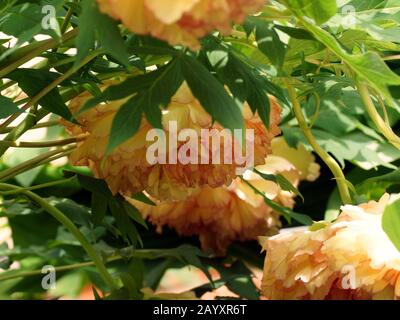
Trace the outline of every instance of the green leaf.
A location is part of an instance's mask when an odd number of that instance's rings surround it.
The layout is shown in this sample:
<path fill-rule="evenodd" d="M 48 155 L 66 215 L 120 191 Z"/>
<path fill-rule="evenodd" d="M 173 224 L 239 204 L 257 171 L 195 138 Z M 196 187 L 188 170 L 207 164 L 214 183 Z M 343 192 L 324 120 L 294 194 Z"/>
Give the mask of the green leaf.
<path fill-rule="evenodd" d="M 344 166 L 346 160 L 350 161 L 356 165 L 367 170 L 369 170 L 378 166 L 383 166 L 394 169 L 397 167 L 390 163 L 400 158 L 400 154 L 395 147 L 386 142 L 374 141 L 371 137 L 356 131 L 345 135 L 341 134 L 339 140 L 339 137 L 328 132 L 317 129 L 312 129 L 312 132 L 318 143 L 326 151 L 334 155 L 341 165 Z M 291 147 L 296 147 L 299 142 L 311 149 L 301 130 L 301 129 L 293 127 L 282 127 L 282 129 L 285 139 Z"/>
<path fill-rule="evenodd" d="M 322 43 L 346 63 L 361 79 L 365 81 L 373 88 L 383 95 L 387 100 L 388 104 L 394 105 L 395 103 L 388 89 L 388 86 L 393 86 L 400 85 L 400 77 L 391 70 L 376 52 L 368 52 L 361 54 L 350 54 L 340 45 L 333 35 L 321 28 L 310 23 L 302 18 L 301 23 L 314 35 L 316 39 Z"/>
<path fill-rule="evenodd" d="M 78 174 L 77 177 L 80 184 L 83 188 L 93 193 L 98 193 L 102 195 L 104 197 L 108 198 L 112 197 L 112 194 L 104 180 L 96 179 L 92 177 L 86 175 Z"/>
<path fill-rule="evenodd" d="M 264 193 L 260 191 L 256 188 L 250 183 L 242 178 L 242 181 L 248 185 L 255 193 L 261 195 L 263 198 L 265 203 L 275 211 L 278 213 L 282 214 L 289 223 L 291 223 L 292 218 L 298 222 L 304 225 L 311 225 L 314 223 L 312 219 L 308 216 L 303 214 L 297 213 L 290 209 L 282 206 L 267 197 Z"/>
<path fill-rule="evenodd" d="M 297 13 L 297 14 L 304 15 L 313 19 L 318 24 L 322 24 L 327 21 L 337 13 L 337 7 L 336 0 L 284 0 L 284 1 L 290 9 Z"/>
<path fill-rule="evenodd" d="M 95 42 L 98 40 L 102 48 L 109 54 L 123 64 L 125 67 L 130 68 L 129 55 L 119 30 L 117 22 L 106 15 L 99 12 L 96 2 L 91 0 L 82 0 L 82 12 L 79 18 L 79 34 L 77 38 L 76 43 L 78 49 L 78 53 L 76 58 L 75 65 L 79 63 L 89 52 L 91 49 L 95 48 Z"/>
<path fill-rule="evenodd" d="M 117 198 L 112 198 L 109 202 L 109 207 L 112 214 L 115 219 L 115 222 L 117 226 L 118 230 L 121 234 L 124 240 L 131 243 L 135 248 L 139 242 L 142 246 L 140 236 L 135 226 L 132 222 L 124 209 L 123 205 L 123 201 L 122 201 Z"/>
<path fill-rule="evenodd" d="M 199 248 L 188 245 L 182 245 L 170 252 L 171 253 L 177 258 L 183 260 L 184 262 L 194 266 L 202 270 L 209 280 L 211 282 L 213 281 L 211 275 L 208 270 L 207 268 L 202 262 L 199 257 L 202 257 L 206 255 L 199 249 Z"/>
<path fill-rule="evenodd" d="M 21 3 L 13 7 L 8 8 L 6 12 L 0 17 L 0 30 L 6 34 L 14 37 L 17 39 L 17 43 L 0 55 L 0 61 L 4 60 L 13 53 L 25 43 L 28 42 L 32 42 L 34 37 L 39 34 L 45 34 L 57 39 L 61 36 L 60 27 L 58 21 L 51 17 L 50 18 L 54 24 L 55 28 L 43 28 L 42 22 L 44 18 L 48 18 L 42 12 L 42 8 L 47 3 L 36 4 L 38 3 Z M 64 15 L 65 11 L 63 7 L 63 0 L 55 0 L 50 3 L 56 10 L 56 16 Z"/>
<path fill-rule="evenodd" d="M 162 129 L 162 115 L 161 110 L 169 104 L 174 94 L 178 91 L 184 80 L 182 75 L 181 68 L 180 59 L 177 58 L 170 62 L 159 76 L 146 91 L 146 104 L 143 108 L 143 110 L 149 123 L 155 128 Z"/>
<path fill-rule="evenodd" d="M 130 300 L 131 299 L 138 300 L 142 298 L 142 294 L 140 291 L 140 284 L 135 280 L 134 275 L 135 274 L 130 274 L 126 272 L 120 274 L 120 277 L 123 283 L 124 287 L 128 292 L 128 296 Z"/>
<path fill-rule="evenodd" d="M 254 84 L 249 91 L 249 94 L 247 100 L 251 108 L 257 110 L 259 116 L 263 122 L 266 128 L 269 129 L 270 125 L 270 100 L 267 93 L 263 90 L 260 90 L 260 87 Z M 256 79 L 252 80 L 256 81 Z"/>
<path fill-rule="evenodd" d="M 122 206 L 123 204 L 123 208 L 126 214 L 133 220 L 144 227 L 144 228 L 148 229 L 147 225 L 144 219 L 138 209 L 126 201 L 123 201 Z"/>
<path fill-rule="evenodd" d="M 144 278 L 145 286 L 148 287 L 153 288 L 151 289 L 156 290 L 164 275 L 167 271 L 167 270 L 172 268 L 177 264 L 175 259 L 171 258 L 167 258 L 160 261 L 157 260 L 153 261 L 147 261 L 146 263 L 146 267 L 147 271 L 144 276 Z"/>
<path fill-rule="evenodd" d="M 224 87 L 202 64 L 192 57 L 188 56 L 184 56 L 182 63 L 182 68 L 184 76 L 190 88 L 194 95 L 200 102 L 206 111 L 219 123 L 226 128 L 231 130 L 238 129 L 244 129 L 244 122 L 240 108 L 231 96 L 227 92 Z"/>
<path fill-rule="evenodd" d="M 0 4 L 0 14 L 3 14 L 5 12 L 18 1 L 16 0 L 3 0 Z"/>
<path fill-rule="evenodd" d="M 191 245 L 184 244 L 176 248 L 170 249 L 163 249 L 145 250 L 142 252 L 136 251 L 135 256 L 141 259 L 149 259 L 151 260 L 163 258 L 173 258 L 178 260 L 186 264 L 192 265 L 202 270 L 209 280 L 212 282 L 212 278 L 207 268 L 200 259 L 200 257 L 207 257 L 207 255 L 198 248 Z M 119 253 L 124 254 L 124 251 Z M 127 252 L 128 256 L 131 253 Z"/>
<path fill-rule="evenodd" d="M 285 33 L 291 37 L 296 39 L 311 40 L 315 40 L 315 39 L 311 33 L 303 29 L 285 26 L 279 25 L 275 25 L 275 28 Z"/>
<path fill-rule="evenodd" d="M 52 205 L 65 214 L 71 221 L 80 226 L 83 226 L 89 228 L 91 224 L 90 220 L 90 216 L 88 208 L 77 203 L 69 199 L 50 198 L 46 200 Z"/>
<path fill-rule="evenodd" d="M 18 113 L 21 112 L 21 111 L 13 101 L 13 100 L 6 97 L 0 95 L 0 119 L 3 119 L 8 117 L 14 114 L 14 113 Z"/>
<path fill-rule="evenodd" d="M 364 181 L 356 186 L 356 190 L 358 195 L 365 195 L 369 198 L 370 193 L 377 193 L 379 190 L 379 196 L 382 196 L 386 192 L 388 188 L 394 185 L 400 185 L 400 169 L 391 172 L 387 174 L 369 178 Z"/>
<path fill-rule="evenodd" d="M 86 284 L 86 278 L 83 271 L 73 271 L 66 274 L 61 277 L 57 278 L 57 284 L 55 288 L 49 290 L 49 294 L 55 297 L 67 296 L 73 298 L 77 298 L 81 293 L 83 289 Z"/>
<path fill-rule="evenodd" d="M 95 45 L 96 37 L 94 29 L 95 23 L 95 14 L 96 6 L 95 2 L 86 0 L 81 3 L 82 11 L 80 16 L 78 25 L 80 29 L 76 40 L 77 54 L 75 64 L 76 65 L 86 56 L 89 54 L 90 50 L 94 49 Z"/>
<path fill-rule="evenodd" d="M 261 172 L 256 169 L 252 170 L 259 175 L 264 179 L 270 181 L 271 181 L 279 185 L 283 190 L 291 192 L 296 195 L 301 197 L 304 202 L 304 198 L 298 189 L 289 181 L 282 175 L 280 174 L 276 175 L 266 174 Z"/>
<path fill-rule="evenodd" d="M 290 209 L 282 206 L 273 201 L 266 197 L 263 198 L 267 205 L 268 205 L 274 210 L 279 213 L 283 215 L 290 224 L 291 220 L 292 219 L 303 225 L 309 226 L 313 224 L 315 222 L 308 215 L 297 213 Z"/>
<path fill-rule="evenodd" d="M 285 44 L 280 40 L 279 36 L 275 30 L 273 24 L 257 19 L 256 26 L 256 34 L 255 32 L 258 47 L 280 71 L 282 67 L 284 62 L 286 51 Z"/>
<path fill-rule="evenodd" d="M 97 179 L 87 176 L 78 174 L 78 180 L 82 186 L 84 188 L 92 192 L 92 213 L 93 217 L 92 219 L 95 224 L 100 224 L 104 219 L 107 212 L 107 208 L 109 208 L 111 213 L 114 217 L 119 231 L 124 239 L 135 245 L 142 242 L 135 226 L 132 222 L 131 219 L 133 220 L 147 229 L 147 225 L 137 209 L 127 202 L 126 202 L 124 198 L 118 195 L 114 197 L 109 189 L 105 181 Z M 96 201 L 101 203 L 93 203 Z"/>
<path fill-rule="evenodd" d="M 167 67 L 161 67 L 155 71 L 151 72 L 131 78 L 129 78 L 116 85 L 111 86 L 106 88 L 102 93 L 87 101 L 79 111 L 78 114 L 80 114 L 91 109 L 92 108 L 103 102 L 120 100 L 138 93 L 139 92 L 147 90 L 156 80 L 164 71 Z"/>
<path fill-rule="evenodd" d="M 23 248 L 27 248 L 33 246 L 41 246 L 51 239 L 56 238 L 59 223 L 40 208 L 33 205 L 29 201 L 19 202 L 15 201 L 2 201 L 1 216 L 8 217 L 9 224 L 11 228 L 13 237 L 13 242 L 16 247 Z M 35 232 L 31 232 L 30 230 L 35 230 Z"/>
<path fill-rule="evenodd" d="M 99 193 L 92 193 L 91 207 L 92 219 L 94 224 L 99 226 L 102 222 L 106 214 L 108 205 L 108 199 L 101 194 Z"/>
<path fill-rule="evenodd" d="M 106 219 L 104 219 L 107 212 L 107 208 L 109 208 L 112 215 L 115 219 L 118 230 L 121 234 L 123 238 L 136 246 L 138 242 L 141 243 L 141 238 L 135 226 L 132 222 L 131 219 L 133 220 L 147 229 L 147 225 L 137 209 L 127 202 L 125 200 L 121 195 L 113 196 L 105 181 L 97 179 L 87 176 L 78 174 L 78 180 L 82 186 L 84 188 L 92 192 L 92 219 L 95 224 L 99 224 Z M 93 203 L 96 201 L 101 203 Z"/>
<path fill-rule="evenodd" d="M 256 286 L 254 285 L 252 273 L 250 269 L 241 261 L 238 260 L 233 263 L 233 265 L 228 267 L 218 268 L 217 269 L 221 274 L 221 280 L 226 282 L 226 286 L 233 292 L 238 294 L 242 298 L 252 300 L 259 300 L 260 296 Z"/>
<path fill-rule="evenodd" d="M 135 194 L 131 197 L 134 199 L 138 201 L 142 202 L 151 206 L 156 206 L 155 202 L 150 199 L 145 193 L 141 192 L 136 194 Z"/>
<path fill-rule="evenodd" d="M 142 259 L 133 258 L 130 262 L 128 267 L 128 271 L 135 281 L 137 290 L 140 291 L 140 290 L 143 286 L 145 270 L 144 264 Z"/>
<path fill-rule="evenodd" d="M 231 256 L 226 259 L 213 259 L 209 265 L 216 269 L 221 276 L 218 280 L 213 283 L 208 283 L 196 288 L 193 290 L 197 296 L 200 296 L 206 292 L 220 287 L 225 285 L 233 292 L 239 295 L 240 299 L 259 300 L 260 296 L 257 288 L 254 284 L 252 271 L 242 261 L 238 259 L 233 260 Z"/>
<path fill-rule="evenodd" d="M 389 205 L 385 208 L 382 220 L 382 227 L 390 239 L 398 250 L 400 251 L 400 200 L 398 200 L 393 203 Z"/>
<path fill-rule="evenodd" d="M 92 288 L 92 292 L 95 298 L 95 300 L 102 300 L 102 299 L 99 293 L 95 287 L 93 285 Z"/>
<path fill-rule="evenodd" d="M 270 123 L 270 100 L 268 94 L 269 90 L 271 94 L 275 93 L 275 90 L 270 90 L 271 86 L 268 85 L 269 81 L 255 70 L 243 62 L 239 57 L 239 53 L 237 53 L 226 46 L 220 44 L 213 38 L 209 38 L 207 44 L 205 45 L 209 51 L 208 56 L 210 63 L 217 71 L 219 78 L 227 85 L 234 96 L 242 102 L 247 101 L 253 113 L 259 112 L 258 113 L 267 129 Z"/>
<path fill-rule="evenodd" d="M 163 128 L 162 123 L 162 108 L 165 108 L 170 102 L 172 98 L 183 82 L 179 59 L 172 60 L 168 65 L 159 75 L 150 86 L 132 98 L 119 109 L 113 121 L 110 137 L 107 149 L 108 154 L 117 147 L 134 136 L 140 127 L 143 112 L 151 125 L 155 128 Z"/>
<path fill-rule="evenodd" d="M 121 106 L 113 120 L 110 136 L 106 152 L 107 156 L 116 148 L 134 136 L 139 129 L 142 119 L 142 115 L 143 109 L 146 104 L 147 95 L 137 95 L 129 100 L 125 104 Z"/>
<path fill-rule="evenodd" d="M 53 81 L 60 76 L 56 73 L 43 70 L 29 69 L 20 68 L 7 75 L 7 78 L 18 82 L 19 87 L 31 98 L 32 98 L 42 90 L 53 82 Z M 39 100 L 39 104 L 45 109 L 60 116 L 69 121 L 74 121 L 71 112 L 65 104 L 57 88 L 55 88 L 42 98 Z"/>
<path fill-rule="evenodd" d="M 131 64 L 127 50 L 120 33 L 117 23 L 106 15 L 102 15 L 98 25 L 96 25 L 97 29 L 97 35 L 100 43 L 102 47 L 107 53 L 120 62 L 128 69 L 131 69 Z"/>

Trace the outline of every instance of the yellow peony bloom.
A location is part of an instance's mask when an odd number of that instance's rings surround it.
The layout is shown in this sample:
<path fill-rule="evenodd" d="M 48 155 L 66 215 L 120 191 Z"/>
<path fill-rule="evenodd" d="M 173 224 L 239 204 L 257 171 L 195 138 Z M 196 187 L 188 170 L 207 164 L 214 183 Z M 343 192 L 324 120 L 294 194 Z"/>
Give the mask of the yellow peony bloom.
<path fill-rule="evenodd" d="M 86 138 L 71 155 L 70 160 L 73 165 L 90 167 L 96 177 L 105 180 L 113 193 L 119 193 L 128 196 L 145 190 L 151 195 L 159 199 L 179 200 L 184 198 L 201 186 L 219 187 L 223 185 L 229 185 L 236 176 L 236 169 L 243 166 L 233 160 L 231 164 L 224 163 L 218 164 L 202 164 L 200 150 L 198 156 L 198 164 L 183 164 L 179 161 L 175 164 L 149 163 L 146 156 L 149 148 L 155 142 L 146 140 L 147 133 L 153 127 L 143 118 L 139 131 L 130 139 L 118 147 L 106 158 L 105 153 L 114 116 L 125 101 L 117 101 L 100 105 L 78 116 L 81 127 L 69 123 L 63 122 L 68 132 L 75 136 L 86 132 Z M 178 133 L 186 129 L 194 129 L 197 133 L 203 129 L 215 129 L 218 133 L 224 129 L 218 124 L 213 123 L 211 116 L 206 112 L 191 92 L 187 85 L 183 84 L 171 101 L 162 118 L 164 129 L 168 137 L 169 121 L 176 121 Z M 266 129 L 259 117 L 251 112 L 249 106 L 245 104 L 243 113 L 246 129 L 254 129 L 254 159 L 255 165 L 263 164 L 265 158 L 271 151 L 271 139 L 280 133 L 278 125 L 280 121 L 280 105 L 271 97 L 271 115 L 270 130 Z M 77 112 L 87 100 L 91 98 L 90 94 L 86 92 L 71 101 L 70 108 L 73 113 Z M 213 144 L 209 142 L 209 149 L 202 145 L 198 145 L 198 149 L 204 148 L 206 153 L 212 155 Z M 225 140 L 221 139 L 218 147 L 221 151 L 221 158 L 224 153 Z M 177 153 L 186 145 L 181 142 L 177 146 Z M 167 146 L 165 159 L 169 159 L 169 150 Z"/>
<path fill-rule="evenodd" d="M 243 241 L 256 240 L 258 236 L 265 234 L 274 235 L 280 227 L 279 215 L 266 205 L 262 196 L 257 194 L 245 183 L 239 177 L 228 187 L 213 188 L 205 186 L 183 201 L 175 202 L 157 202 L 157 206 L 150 206 L 134 200 L 128 200 L 139 209 L 146 218 L 158 227 L 160 233 L 164 225 L 175 229 L 180 235 L 187 236 L 198 235 L 204 249 L 211 249 L 219 253 L 223 253 L 231 242 L 235 240 Z M 252 171 L 246 171 L 243 178 L 265 194 L 269 198 L 291 209 L 295 205 L 294 195 L 287 191 L 282 190 L 278 185 L 273 182 L 265 180 Z M 283 174 L 293 185 L 297 186 L 301 179 L 301 173 L 296 167 L 283 157 L 273 155 L 266 157 L 265 164 L 257 167 L 260 172 L 267 174 Z M 282 139 L 278 138 L 276 146 L 287 143 Z M 292 152 L 302 155 L 304 150 L 292 150 Z M 304 159 L 314 161 L 313 155 Z"/>
<path fill-rule="evenodd" d="M 267 240 L 263 248 L 267 250 L 262 285 L 262 293 L 270 299 L 400 299 L 400 254 L 381 227 L 384 208 L 387 204 L 399 195 L 391 195 L 385 194 L 379 202 L 372 201 L 366 204 L 355 206 L 347 205 L 342 207 L 342 212 L 337 220 L 324 228 L 316 231 L 302 231 L 278 235 Z"/>
<path fill-rule="evenodd" d="M 266 2 L 265 0 L 152 0 L 97 0 L 101 12 L 105 13 L 116 19 L 121 20 L 124 25 L 131 31 L 143 35 L 151 35 L 155 37 L 166 41 L 173 45 L 179 44 L 196 49 L 200 46 L 198 40 L 214 30 L 219 30 L 225 34 L 229 34 L 233 23 L 240 23 L 244 21 L 247 15 L 258 12 Z"/>
<path fill-rule="evenodd" d="M 276 138 L 272 140 L 272 149 L 274 155 L 282 157 L 286 159 L 294 165 L 297 169 L 300 174 L 300 180 L 306 180 L 311 182 L 316 180 L 320 174 L 320 166 L 315 162 L 315 158 L 312 153 L 307 151 L 304 145 L 300 144 L 295 148 L 291 148 L 286 142 L 283 137 Z"/>

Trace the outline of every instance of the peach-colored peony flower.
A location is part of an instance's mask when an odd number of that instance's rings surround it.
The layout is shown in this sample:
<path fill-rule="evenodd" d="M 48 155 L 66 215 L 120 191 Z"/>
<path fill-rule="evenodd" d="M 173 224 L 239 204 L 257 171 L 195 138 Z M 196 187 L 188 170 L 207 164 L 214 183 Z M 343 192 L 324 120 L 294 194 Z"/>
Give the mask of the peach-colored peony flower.
<path fill-rule="evenodd" d="M 265 234 L 275 234 L 280 226 L 279 216 L 265 203 L 263 197 L 257 194 L 245 183 L 237 177 L 229 187 L 212 188 L 206 185 L 184 201 L 174 202 L 157 202 L 157 206 L 150 206 L 134 200 L 130 200 L 142 213 L 146 218 L 159 227 L 160 232 L 163 226 L 168 226 L 175 229 L 178 233 L 184 236 L 198 235 L 204 249 L 212 249 L 219 253 L 223 253 L 229 244 L 235 240 L 243 241 L 254 240 L 259 236 Z M 294 196 L 290 192 L 282 190 L 278 185 L 273 182 L 265 180 L 255 173 L 247 170 L 243 177 L 255 187 L 264 193 L 267 197 L 288 207 L 294 207 Z M 301 172 L 292 164 L 283 157 L 273 155 L 266 157 L 266 163 L 257 167 L 260 172 L 267 174 L 283 174 L 293 185 L 298 186 L 301 179 Z M 303 150 L 292 150 L 291 154 L 298 152 L 298 155 L 304 155 Z M 275 145 L 285 144 L 284 140 L 279 138 Z M 312 154 L 311 157 L 305 157 L 305 161 L 314 161 Z"/>
<path fill-rule="evenodd" d="M 394 198 L 400 196 L 385 194 L 379 202 L 372 201 L 366 204 L 355 206 L 347 205 L 342 207 L 342 212 L 337 220 L 323 228 L 315 231 L 302 231 L 278 235 L 267 240 L 263 248 L 267 250 L 265 262 L 262 289 L 264 295 L 270 299 L 400 299 L 400 254 L 381 227 L 384 207 Z"/>
<path fill-rule="evenodd" d="M 225 34 L 229 34 L 233 23 L 240 23 L 244 21 L 247 15 L 258 12 L 266 2 L 265 0 L 164 0 L 97 0 L 101 12 L 105 13 L 116 19 L 121 20 L 124 25 L 131 31 L 143 35 L 151 35 L 155 37 L 166 41 L 173 45 L 180 44 L 195 49 L 200 45 L 198 40 L 214 30 L 219 30 Z"/>
<path fill-rule="evenodd" d="M 236 169 L 242 166 L 234 161 L 230 164 L 225 163 L 217 164 L 201 164 L 201 155 L 208 152 L 212 160 L 213 143 L 209 143 L 209 149 L 202 145 L 198 145 L 198 149 L 206 149 L 198 154 L 198 164 L 183 164 L 179 162 L 175 164 L 150 164 L 146 156 L 149 147 L 153 145 L 154 141 L 146 141 L 146 136 L 152 126 L 143 118 L 139 131 L 130 139 L 111 152 L 109 156 L 105 156 L 106 147 L 108 143 L 111 126 L 115 115 L 124 102 L 123 100 L 100 105 L 78 116 L 81 127 L 68 123 L 63 122 L 68 132 L 72 135 L 77 135 L 83 132 L 87 133 L 86 138 L 71 155 L 70 159 L 73 165 L 89 166 L 97 178 L 105 179 L 113 193 L 120 193 L 127 196 L 146 190 L 149 194 L 161 200 L 167 199 L 174 200 L 181 200 L 201 186 L 219 187 L 223 185 L 229 185 L 236 176 Z M 197 133 L 203 129 L 214 129 L 218 132 L 224 129 L 218 124 L 213 122 L 211 116 L 204 110 L 187 85 L 183 84 L 171 101 L 162 118 L 164 129 L 168 134 L 170 120 L 176 121 L 178 134 L 185 129 L 194 129 Z M 278 125 L 280 121 L 280 105 L 271 97 L 271 117 L 270 130 L 266 129 L 259 117 L 249 112 L 250 108 L 246 103 L 243 114 L 246 129 L 254 129 L 255 134 L 254 151 L 255 165 L 263 164 L 265 158 L 271 151 L 271 139 L 280 133 Z M 70 108 L 73 113 L 77 112 L 81 107 L 91 96 L 86 92 L 71 101 Z M 224 139 L 220 139 L 220 145 L 216 147 L 224 150 Z M 177 147 L 177 153 L 183 147 L 184 143 L 180 142 Z M 166 159 L 170 159 L 167 147 L 167 154 Z M 225 154 L 221 150 L 221 157 Z"/>

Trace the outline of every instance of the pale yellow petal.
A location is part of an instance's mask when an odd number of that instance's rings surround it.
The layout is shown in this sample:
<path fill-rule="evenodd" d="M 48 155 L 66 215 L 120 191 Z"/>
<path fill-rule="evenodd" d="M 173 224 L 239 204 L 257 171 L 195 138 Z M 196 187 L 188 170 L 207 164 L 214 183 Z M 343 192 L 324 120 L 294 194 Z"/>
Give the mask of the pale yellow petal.
<path fill-rule="evenodd" d="M 153 13 L 159 20 L 166 24 L 171 24 L 176 22 L 181 18 L 183 14 L 191 10 L 200 0 L 175 0 L 171 1 L 165 0 L 145 0 L 146 5 Z"/>

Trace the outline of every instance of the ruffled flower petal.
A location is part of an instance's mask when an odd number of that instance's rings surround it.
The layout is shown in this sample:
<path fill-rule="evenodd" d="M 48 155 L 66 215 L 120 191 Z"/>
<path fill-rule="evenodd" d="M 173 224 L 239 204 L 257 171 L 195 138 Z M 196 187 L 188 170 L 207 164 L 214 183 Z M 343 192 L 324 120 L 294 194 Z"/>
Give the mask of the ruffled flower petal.
<path fill-rule="evenodd" d="M 264 275 L 262 285 L 263 294 L 270 299 L 400 299 L 400 254 L 388 237 L 381 226 L 384 207 L 391 201 L 389 195 L 384 195 L 379 202 L 371 202 L 358 206 L 347 205 L 342 207 L 342 212 L 336 221 L 323 228 L 316 231 L 302 231 L 278 235 L 267 240 L 264 246 L 267 252 L 264 268 Z M 399 195 L 391 195 L 392 200 Z"/>
<path fill-rule="evenodd" d="M 105 180 L 114 194 L 119 193 L 128 196 L 145 190 L 151 195 L 160 200 L 182 200 L 201 186 L 209 186 L 214 188 L 230 184 L 237 175 L 237 169 L 244 166 L 233 159 L 232 163 L 223 162 L 225 139 L 221 139 L 216 148 L 221 150 L 221 164 L 213 164 L 213 142 L 206 145 L 198 144 L 198 153 L 197 164 L 192 163 L 184 164 L 180 161 L 174 164 L 170 162 L 169 141 L 169 121 L 176 121 L 178 134 L 186 129 L 192 129 L 198 133 L 203 129 L 213 130 L 218 134 L 224 129 L 217 123 L 213 123 L 211 116 L 205 111 L 199 102 L 193 95 L 185 83 L 178 91 L 163 114 L 162 120 L 167 139 L 164 153 L 166 163 L 150 164 L 147 157 L 147 150 L 153 145 L 155 141 L 147 141 L 146 137 L 152 126 L 143 118 L 139 131 L 130 139 L 111 152 L 110 156 L 105 156 L 106 149 L 113 120 L 124 100 L 99 105 L 83 113 L 78 115 L 79 126 L 63 121 L 67 131 L 74 136 L 85 133 L 86 137 L 71 155 L 70 160 L 73 165 L 84 166 L 89 166 L 96 177 Z M 280 119 L 280 105 L 271 97 L 271 118 L 270 129 L 267 130 L 259 117 L 249 112 L 250 108 L 246 103 L 244 107 L 245 129 L 254 129 L 255 134 L 254 149 L 254 159 L 255 165 L 263 164 L 267 155 L 271 153 L 271 140 L 281 132 L 278 126 Z M 91 98 L 90 94 L 86 92 L 71 101 L 70 109 L 75 114 L 87 100 Z M 185 143 L 179 142 L 175 151 L 177 155 L 185 147 Z M 208 154 L 209 161 L 202 165 L 202 156 Z"/>
<path fill-rule="evenodd" d="M 266 205 L 262 196 L 254 192 L 252 188 L 245 183 L 240 178 L 236 178 L 231 185 L 215 188 L 204 186 L 183 201 L 156 201 L 156 206 L 147 205 L 135 200 L 128 200 L 140 210 L 145 218 L 157 226 L 159 231 L 165 226 L 175 229 L 181 236 L 189 236 L 198 235 L 203 248 L 212 250 L 217 253 L 223 254 L 229 244 L 233 241 L 239 241 L 256 240 L 258 236 L 266 234 L 272 235 L 276 233 L 280 226 L 279 215 Z M 265 180 L 257 174 L 251 171 L 246 171 L 243 176 L 245 180 L 264 193 L 268 198 L 292 209 L 295 203 L 293 194 L 283 190 L 274 182 Z M 270 155 L 265 160 L 265 164 L 257 167 L 260 172 L 268 174 L 283 174 L 293 185 L 298 186 L 301 174 L 296 167 L 284 158 L 274 155 Z"/>
<path fill-rule="evenodd" d="M 150 35 L 166 41 L 173 45 L 179 44 L 196 49 L 199 47 L 199 39 L 203 37 L 214 30 L 218 30 L 226 34 L 230 32 L 233 23 L 239 23 L 243 22 L 247 15 L 259 12 L 265 3 L 265 0 L 176 0 L 172 1 L 158 0 L 97 0 L 101 12 L 105 13 L 116 19 L 121 20 L 124 25 L 131 31 L 143 35 Z"/>

